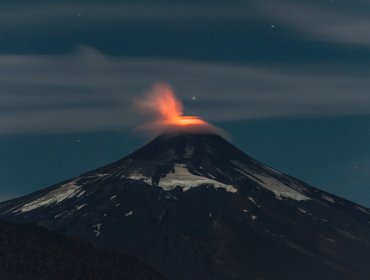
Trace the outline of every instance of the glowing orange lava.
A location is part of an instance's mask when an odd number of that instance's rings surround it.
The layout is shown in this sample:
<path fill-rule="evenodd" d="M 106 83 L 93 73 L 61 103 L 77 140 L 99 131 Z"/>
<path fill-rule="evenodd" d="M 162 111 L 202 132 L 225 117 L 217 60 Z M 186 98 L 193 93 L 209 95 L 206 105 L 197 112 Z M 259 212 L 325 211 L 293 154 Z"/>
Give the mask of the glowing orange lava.
<path fill-rule="evenodd" d="M 181 117 L 171 120 L 170 119 L 170 124 L 182 126 L 195 125 L 202 125 L 206 124 L 206 122 L 197 117 L 193 116 L 179 116 Z"/>
<path fill-rule="evenodd" d="M 153 88 L 145 97 L 141 99 L 136 102 L 140 110 L 145 113 L 150 113 L 155 115 L 156 120 L 150 124 L 153 126 L 186 126 L 207 125 L 207 123 L 198 117 L 194 116 L 183 116 L 183 107 L 182 103 L 175 95 L 172 89 L 169 85 L 165 84 L 156 84 Z"/>

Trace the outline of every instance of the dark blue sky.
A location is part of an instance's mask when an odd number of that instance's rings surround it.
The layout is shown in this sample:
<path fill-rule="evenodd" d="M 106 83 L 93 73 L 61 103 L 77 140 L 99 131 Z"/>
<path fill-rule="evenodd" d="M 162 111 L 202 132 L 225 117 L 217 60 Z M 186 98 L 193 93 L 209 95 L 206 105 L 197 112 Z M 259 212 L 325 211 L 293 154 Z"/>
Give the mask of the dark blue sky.
<path fill-rule="evenodd" d="M 231 141 L 250 155 L 282 171 L 300 178 L 315 186 L 370 207 L 370 92 L 370 36 L 369 2 L 336 0 L 193 1 L 67 1 L 62 2 L 34 1 L 0 1 L 0 200 L 41 188 L 122 157 L 147 140 L 131 132 L 140 121 L 131 108 L 132 99 L 147 90 L 156 82 L 169 82 L 186 105 L 186 113 L 200 115 L 205 119 L 220 126 L 232 136 Z"/>

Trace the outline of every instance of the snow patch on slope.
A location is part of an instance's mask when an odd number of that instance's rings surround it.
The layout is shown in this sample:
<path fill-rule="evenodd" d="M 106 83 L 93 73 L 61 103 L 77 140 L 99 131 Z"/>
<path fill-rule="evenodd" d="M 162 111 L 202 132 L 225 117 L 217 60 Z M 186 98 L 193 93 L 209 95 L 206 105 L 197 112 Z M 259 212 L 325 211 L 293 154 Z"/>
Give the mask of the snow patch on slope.
<path fill-rule="evenodd" d="M 133 215 L 133 211 L 130 211 L 125 214 L 126 217 L 129 216 Z"/>
<path fill-rule="evenodd" d="M 310 200 L 310 198 L 295 189 L 298 189 L 301 191 L 305 190 L 305 188 L 300 186 L 294 185 L 290 186 L 285 184 L 271 176 L 260 174 L 252 170 L 250 170 L 240 162 L 235 160 L 231 162 L 236 166 L 236 170 L 250 179 L 254 181 L 259 185 L 264 188 L 274 193 L 277 199 L 288 198 L 299 201 Z"/>
<path fill-rule="evenodd" d="M 139 173 L 135 172 L 136 173 L 133 173 L 126 177 L 128 179 L 139 181 L 141 181 L 148 184 L 152 184 L 152 179 L 149 177 L 143 175 Z"/>
<path fill-rule="evenodd" d="M 301 193 L 294 189 L 282 183 L 278 180 L 272 177 L 270 177 L 258 174 L 254 174 L 257 178 L 263 182 L 263 184 L 259 183 L 261 186 L 273 192 L 277 198 L 289 198 L 294 200 L 301 201 L 310 200 L 310 198 Z"/>
<path fill-rule="evenodd" d="M 332 203 L 335 203 L 335 200 L 331 197 L 328 196 L 324 194 L 322 194 L 321 197 L 326 200 Z"/>
<path fill-rule="evenodd" d="M 79 210 L 85 207 L 86 206 L 88 205 L 86 204 L 80 204 L 82 205 L 78 205 L 75 207 L 77 211 L 78 210 Z"/>
<path fill-rule="evenodd" d="M 100 223 L 92 226 L 96 229 L 94 230 L 92 231 L 94 232 L 96 237 L 98 237 L 101 233 L 101 228 L 102 224 Z"/>
<path fill-rule="evenodd" d="M 81 193 L 81 186 L 76 185 L 75 181 L 72 181 L 72 182 L 65 184 L 34 200 L 13 211 L 14 212 L 20 212 L 22 213 L 31 211 L 40 207 L 47 206 L 54 204 L 57 204 L 67 199 L 77 196 Z"/>
<path fill-rule="evenodd" d="M 255 204 L 256 205 L 258 205 L 254 199 L 255 198 L 249 197 L 248 196 L 248 200 L 249 200 Z"/>
<path fill-rule="evenodd" d="M 174 167 L 174 172 L 168 174 L 163 178 L 160 179 L 158 186 L 167 191 L 174 189 L 179 186 L 182 187 L 184 192 L 192 188 L 201 186 L 202 185 L 211 185 L 215 188 L 222 188 L 229 192 L 235 193 L 238 190 L 234 186 L 221 183 L 212 179 L 196 175 L 190 173 L 185 164 L 176 164 Z"/>
<path fill-rule="evenodd" d="M 370 214 L 370 212 L 369 212 L 363 208 L 358 206 L 356 208 L 361 211 L 367 214 Z"/>

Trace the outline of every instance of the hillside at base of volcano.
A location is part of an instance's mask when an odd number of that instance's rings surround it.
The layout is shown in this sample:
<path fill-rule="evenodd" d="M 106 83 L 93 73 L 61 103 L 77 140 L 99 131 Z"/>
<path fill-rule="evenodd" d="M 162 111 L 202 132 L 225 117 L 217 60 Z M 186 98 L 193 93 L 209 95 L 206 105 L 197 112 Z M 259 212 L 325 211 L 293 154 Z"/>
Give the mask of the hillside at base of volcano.
<path fill-rule="evenodd" d="M 52 233 L 36 225 L 22 225 L 0 221 L 0 280 L 23 280 L 27 279 L 38 280 L 63 280 L 68 279 L 73 280 L 77 279 L 102 280 L 163 280 L 159 273 L 147 265 L 134 258 L 98 250 L 77 238 L 65 237 L 58 234 Z"/>

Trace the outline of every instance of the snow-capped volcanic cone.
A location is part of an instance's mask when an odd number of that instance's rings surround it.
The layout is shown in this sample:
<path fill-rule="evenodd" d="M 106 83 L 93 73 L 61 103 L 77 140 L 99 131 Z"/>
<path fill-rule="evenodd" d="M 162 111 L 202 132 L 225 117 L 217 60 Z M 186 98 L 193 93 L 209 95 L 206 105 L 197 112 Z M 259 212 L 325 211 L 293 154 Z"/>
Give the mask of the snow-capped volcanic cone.
<path fill-rule="evenodd" d="M 98 247 L 135 256 L 153 266 L 169 280 L 196 279 L 285 279 L 370 279 L 370 210 L 361 206 L 312 187 L 301 181 L 279 172 L 249 157 L 218 135 L 190 133 L 169 132 L 161 135 L 137 151 L 114 163 L 29 195 L 0 204 L 1 217 L 12 221 L 36 223 L 64 234 L 80 237 L 93 243 Z"/>

